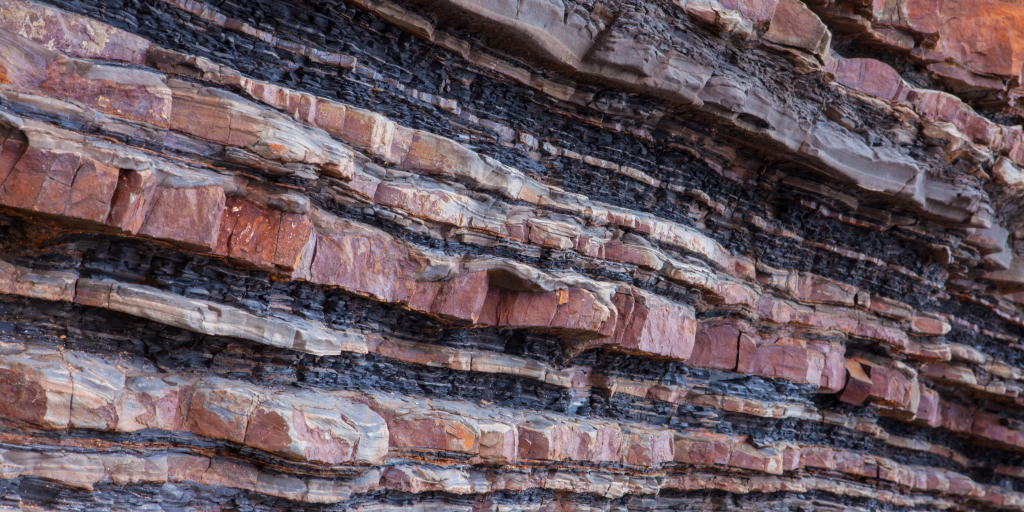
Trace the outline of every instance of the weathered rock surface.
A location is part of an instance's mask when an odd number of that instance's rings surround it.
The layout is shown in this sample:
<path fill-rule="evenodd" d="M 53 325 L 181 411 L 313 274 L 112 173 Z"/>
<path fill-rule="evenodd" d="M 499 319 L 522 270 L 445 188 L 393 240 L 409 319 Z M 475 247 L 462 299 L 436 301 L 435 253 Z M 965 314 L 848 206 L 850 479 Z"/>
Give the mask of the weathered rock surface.
<path fill-rule="evenodd" d="M 33 510 L 663 510 L 1024 510 L 1024 215 L 1020 200 L 1024 177 L 1024 7 L 1013 2 L 730 0 L 479 0 L 398 0 L 207 2 L 195 0 L 0 0 L 0 509 Z"/>

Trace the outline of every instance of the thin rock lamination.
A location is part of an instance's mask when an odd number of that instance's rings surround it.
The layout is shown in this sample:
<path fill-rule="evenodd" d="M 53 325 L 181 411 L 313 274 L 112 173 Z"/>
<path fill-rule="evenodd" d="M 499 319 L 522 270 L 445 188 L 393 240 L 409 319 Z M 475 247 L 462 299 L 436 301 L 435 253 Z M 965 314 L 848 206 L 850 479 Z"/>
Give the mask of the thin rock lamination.
<path fill-rule="evenodd" d="M 192 0 L 0 0 L 0 490 L 0 508 L 18 510 L 295 510 L 1011 510 L 1024 508 L 1024 343 L 1024 274 L 1019 197 L 1024 175 L 1021 98 L 1024 52 L 1015 37 L 1024 8 L 1005 2 L 722 0 L 629 1 L 493 0 L 204 3 Z"/>

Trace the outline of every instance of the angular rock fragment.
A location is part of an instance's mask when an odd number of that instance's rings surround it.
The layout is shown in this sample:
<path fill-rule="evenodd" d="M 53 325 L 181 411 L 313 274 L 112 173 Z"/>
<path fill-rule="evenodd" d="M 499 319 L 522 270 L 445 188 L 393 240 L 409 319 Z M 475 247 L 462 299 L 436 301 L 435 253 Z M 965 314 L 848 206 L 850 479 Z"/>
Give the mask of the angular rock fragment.
<path fill-rule="evenodd" d="M 781 45 L 795 48 L 807 52 L 825 61 L 831 40 L 831 33 L 815 14 L 801 2 L 793 0 L 780 0 L 771 19 L 768 30 L 764 36 L 765 40 Z"/>
<path fill-rule="evenodd" d="M 695 336 L 694 351 L 690 360 L 693 365 L 697 366 L 715 368 L 726 370 L 732 370 L 736 368 L 740 339 L 740 330 L 733 324 L 724 323 L 716 325 L 698 327 L 698 331 Z"/>

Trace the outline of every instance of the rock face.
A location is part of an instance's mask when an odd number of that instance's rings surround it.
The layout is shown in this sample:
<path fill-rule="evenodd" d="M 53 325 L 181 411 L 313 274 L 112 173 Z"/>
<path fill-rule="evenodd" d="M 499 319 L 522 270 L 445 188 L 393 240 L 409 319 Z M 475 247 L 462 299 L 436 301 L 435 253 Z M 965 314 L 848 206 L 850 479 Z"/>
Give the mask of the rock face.
<path fill-rule="evenodd" d="M 402 510 L 406 511 L 887 510 L 1024 510 L 1024 114 L 1024 4 L 1006 1 L 858 0 L 392 0 L 204 2 L 200 0 L 0 0 L 0 510 Z"/>

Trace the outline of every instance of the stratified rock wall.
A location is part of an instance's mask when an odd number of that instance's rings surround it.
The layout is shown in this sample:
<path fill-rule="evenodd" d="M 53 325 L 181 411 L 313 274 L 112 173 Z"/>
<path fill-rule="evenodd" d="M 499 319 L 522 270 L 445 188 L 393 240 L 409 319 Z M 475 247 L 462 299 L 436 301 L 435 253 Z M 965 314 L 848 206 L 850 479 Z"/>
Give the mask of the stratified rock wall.
<path fill-rule="evenodd" d="M 0 0 L 0 510 L 611 511 L 685 510 L 898 511 L 1024 510 L 1024 71 L 1024 4 L 1005 0 L 330 0 Z"/>

